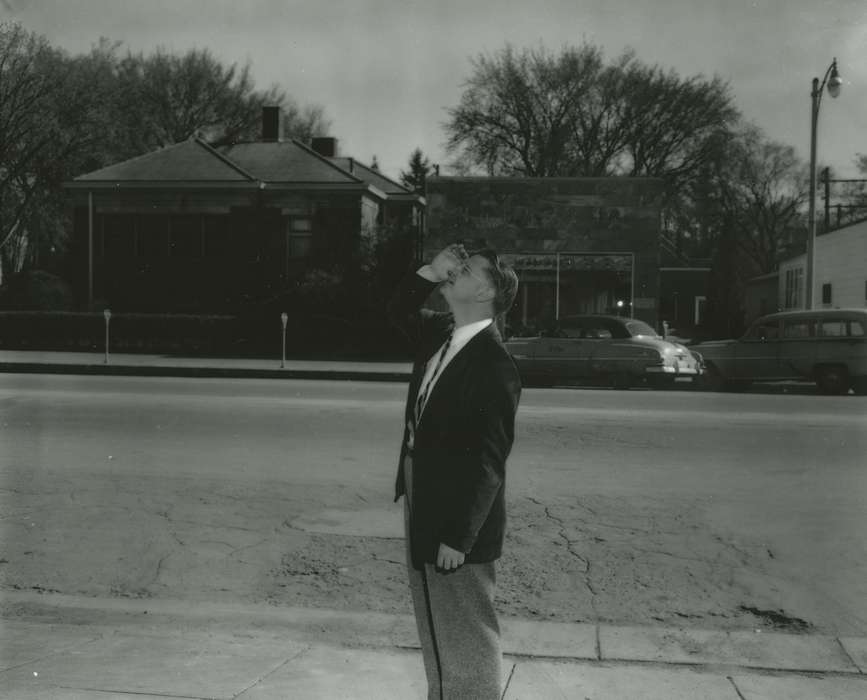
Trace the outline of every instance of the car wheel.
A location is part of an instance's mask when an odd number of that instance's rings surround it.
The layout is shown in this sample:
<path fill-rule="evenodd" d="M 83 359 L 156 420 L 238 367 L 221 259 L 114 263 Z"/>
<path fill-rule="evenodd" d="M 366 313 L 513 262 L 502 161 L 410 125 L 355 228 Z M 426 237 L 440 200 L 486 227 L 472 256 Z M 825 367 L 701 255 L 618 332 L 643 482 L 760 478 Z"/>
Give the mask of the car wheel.
<path fill-rule="evenodd" d="M 747 390 L 752 384 L 751 380 L 739 379 L 731 379 L 726 377 L 713 365 L 708 365 L 706 371 L 702 377 L 703 387 L 711 391 L 720 392 L 742 392 Z"/>
<path fill-rule="evenodd" d="M 709 364 L 701 377 L 701 387 L 710 391 L 719 392 L 724 390 L 726 382 L 724 377 L 715 365 Z"/>
<path fill-rule="evenodd" d="M 841 366 L 824 366 L 816 369 L 816 383 L 821 393 L 831 395 L 842 395 L 848 393 L 850 381 L 846 368 Z"/>

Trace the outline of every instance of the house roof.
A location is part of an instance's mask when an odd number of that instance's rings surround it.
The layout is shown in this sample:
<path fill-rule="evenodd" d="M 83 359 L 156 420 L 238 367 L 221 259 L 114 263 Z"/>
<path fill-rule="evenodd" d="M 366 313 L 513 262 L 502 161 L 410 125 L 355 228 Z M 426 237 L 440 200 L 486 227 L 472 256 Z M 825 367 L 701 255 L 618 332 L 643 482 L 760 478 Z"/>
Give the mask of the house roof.
<path fill-rule="evenodd" d="M 247 183 L 257 179 L 242 167 L 223 157 L 200 139 L 193 138 L 77 177 L 74 182 L 88 183 L 105 182 L 174 182 L 183 181 L 235 183 Z"/>
<path fill-rule="evenodd" d="M 262 181 L 286 183 L 294 182 L 301 183 L 363 184 L 364 180 L 351 174 L 317 153 L 298 142 L 294 141 L 240 143 L 222 147 L 219 152 L 231 161 L 236 163 Z"/>
<path fill-rule="evenodd" d="M 386 187 L 397 197 L 411 194 L 398 184 L 360 164 L 354 168 L 360 176 L 351 173 L 340 166 L 351 159 L 332 159 L 323 156 L 297 141 L 255 142 L 236 143 L 216 149 L 197 137 L 79 176 L 66 185 L 73 188 L 105 187 L 158 188 L 168 183 L 178 186 L 197 187 L 286 187 L 309 190 L 322 188 L 330 190 L 367 192 L 381 198 L 387 198 Z"/>
<path fill-rule="evenodd" d="M 330 160 L 343 170 L 352 174 L 375 186 L 389 195 L 414 195 L 414 192 L 379 172 L 353 158 L 345 157 L 331 157 Z"/>

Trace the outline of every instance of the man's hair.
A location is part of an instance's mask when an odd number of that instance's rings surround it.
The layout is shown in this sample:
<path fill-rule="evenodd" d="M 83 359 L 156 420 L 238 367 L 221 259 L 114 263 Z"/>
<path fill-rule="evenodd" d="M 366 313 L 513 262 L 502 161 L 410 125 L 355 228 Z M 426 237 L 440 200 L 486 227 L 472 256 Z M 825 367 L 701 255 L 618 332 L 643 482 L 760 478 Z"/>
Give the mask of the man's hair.
<path fill-rule="evenodd" d="M 484 248 L 473 252 L 469 255 L 479 255 L 488 261 L 487 272 L 495 290 L 495 295 L 493 301 L 493 309 L 496 316 L 506 313 L 511 307 L 516 296 L 518 285 L 518 277 L 512 267 L 502 262 L 494 248 Z"/>

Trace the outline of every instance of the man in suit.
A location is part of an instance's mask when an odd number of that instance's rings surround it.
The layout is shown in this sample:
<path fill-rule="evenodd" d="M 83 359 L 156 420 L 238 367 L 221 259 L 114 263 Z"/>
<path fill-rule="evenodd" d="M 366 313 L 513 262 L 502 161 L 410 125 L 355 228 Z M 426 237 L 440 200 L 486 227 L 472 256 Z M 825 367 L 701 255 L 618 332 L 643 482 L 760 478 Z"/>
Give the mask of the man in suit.
<path fill-rule="evenodd" d="M 391 317 L 415 341 L 417 351 L 405 409 L 405 428 L 396 482 L 395 501 L 404 495 L 408 573 L 427 679 L 429 700 L 499 700 L 501 692 L 499 628 L 494 606 L 495 562 L 501 555 L 505 530 L 505 466 L 514 438 L 514 423 L 521 390 L 519 374 L 498 333 L 496 319 L 511 307 L 517 290 L 517 276 L 490 248 L 468 255 L 461 246 L 449 246 L 400 285 L 390 306 Z M 434 312 L 420 307 L 437 286 L 451 312 Z"/>

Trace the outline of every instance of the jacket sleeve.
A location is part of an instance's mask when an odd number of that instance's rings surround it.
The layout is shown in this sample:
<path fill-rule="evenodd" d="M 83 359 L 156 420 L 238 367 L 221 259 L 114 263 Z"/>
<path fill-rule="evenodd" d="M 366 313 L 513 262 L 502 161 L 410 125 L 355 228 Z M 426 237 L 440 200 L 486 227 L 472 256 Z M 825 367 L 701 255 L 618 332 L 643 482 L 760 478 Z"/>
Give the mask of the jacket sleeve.
<path fill-rule="evenodd" d="M 465 553 L 470 552 L 498 494 L 504 483 L 506 462 L 514 441 L 515 418 L 521 391 L 520 378 L 512 362 L 506 356 L 489 367 L 480 385 L 475 398 L 477 418 L 473 427 L 477 432 L 476 448 L 475 453 L 468 455 L 466 487 L 456 497 L 456 506 L 441 539 L 448 546 Z"/>
<path fill-rule="evenodd" d="M 406 276 L 395 290 L 388 304 L 387 312 L 390 323 L 396 327 L 416 346 L 433 325 L 446 326 L 451 317 L 449 314 L 421 308 L 428 296 L 436 288 L 437 284 L 426 279 L 414 271 Z"/>

